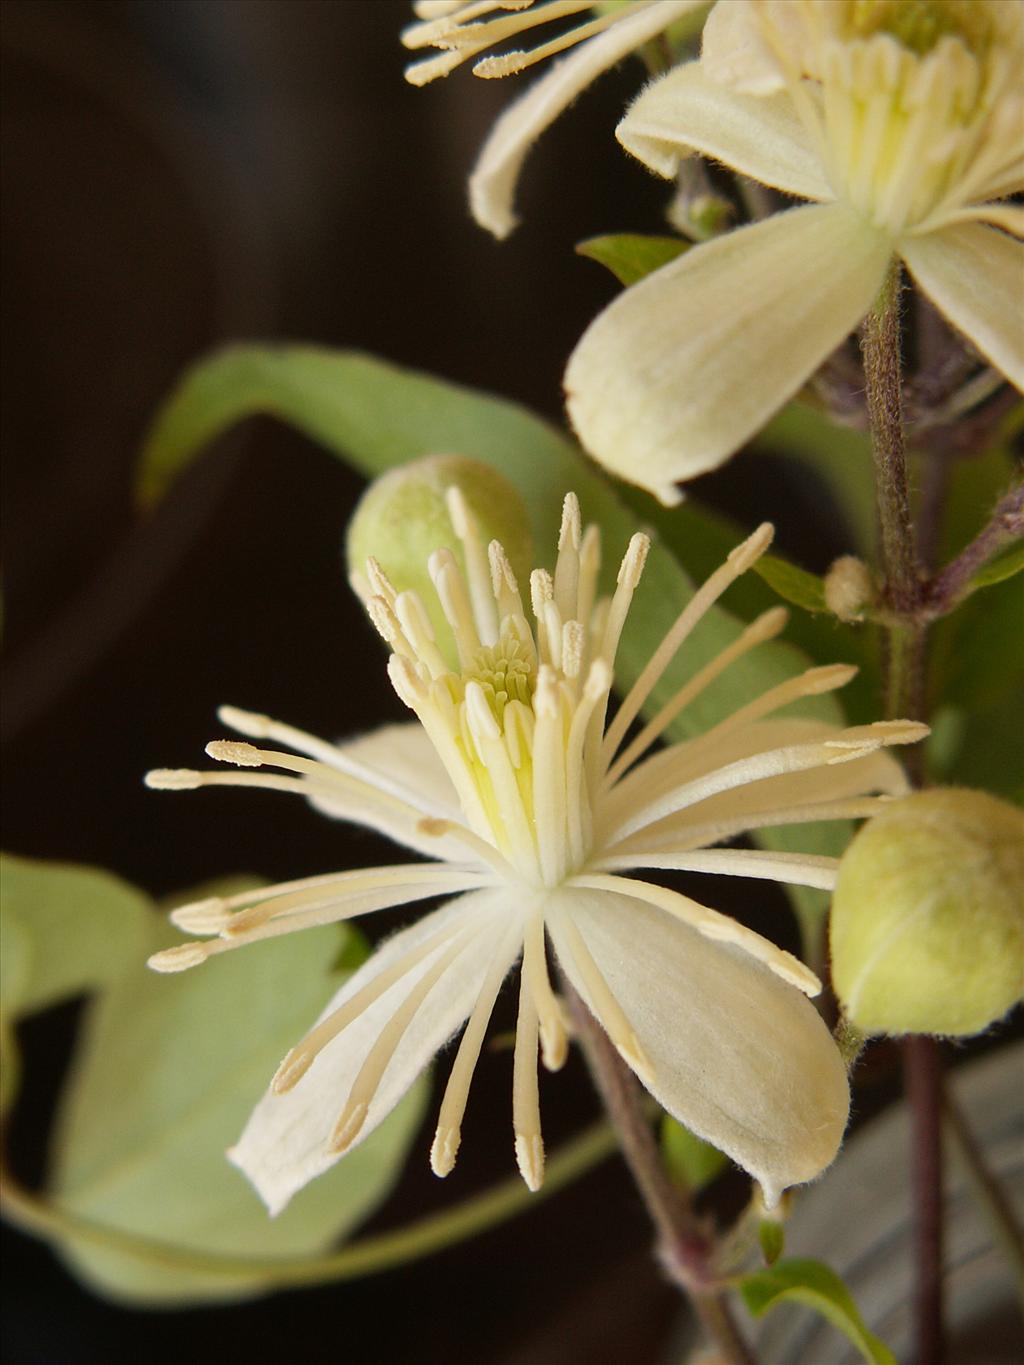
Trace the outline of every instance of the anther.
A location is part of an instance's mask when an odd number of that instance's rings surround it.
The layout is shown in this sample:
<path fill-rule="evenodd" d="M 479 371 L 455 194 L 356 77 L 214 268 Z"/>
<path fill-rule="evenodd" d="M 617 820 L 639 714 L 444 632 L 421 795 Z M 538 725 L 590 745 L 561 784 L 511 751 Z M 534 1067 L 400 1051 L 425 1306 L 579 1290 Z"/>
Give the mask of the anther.
<path fill-rule="evenodd" d="M 224 740 L 226 741 L 213 741 L 206 746 L 205 751 L 208 756 L 216 761 L 228 763 L 241 767 L 256 768 L 263 766 L 263 756 L 255 746 L 242 741 Z"/>

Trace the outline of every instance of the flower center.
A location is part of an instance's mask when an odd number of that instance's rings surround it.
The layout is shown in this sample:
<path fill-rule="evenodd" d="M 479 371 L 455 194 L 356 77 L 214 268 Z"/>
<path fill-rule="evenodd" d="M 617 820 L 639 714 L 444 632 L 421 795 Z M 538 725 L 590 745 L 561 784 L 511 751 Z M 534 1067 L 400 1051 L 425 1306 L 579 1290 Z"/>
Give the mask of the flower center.
<path fill-rule="evenodd" d="M 965 206 L 1009 193 L 1020 174 L 1024 102 L 1018 76 L 1024 60 L 1024 6 L 991 0 L 807 0 L 798 10 L 767 5 L 756 11 L 765 43 L 784 76 L 798 113 L 818 141 L 834 189 L 877 227 L 897 236 L 934 230 L 954 218 Z"/>
<path fill-rule="evenodd" d="M 510 621 L 502 622 L 498 643 L 493 646 L 482 646 L 474 658 L 469 669 L 462 675 L 465 682 L 475 682 L 479 684 L 494 718 L 500 726 L 503 722 L 506 705 L 512 700 L 526 706 L 531 705 L 536 684 L 536 668 L 533 653 L 517 635 Z"/>
<path fill-rule="evenodd" d="M 974 0 L 854 0 L 847 21 L 847 36 L 854 38 L 867 38 L 879 32 L 891 35 L 906 49 L 920 56 L 929 53 L 943 37 L 950 36 L 961 38 L 968 49 L 974 52 L 983 51 L 991 37 L 991 26 L 985 6 Z"/>

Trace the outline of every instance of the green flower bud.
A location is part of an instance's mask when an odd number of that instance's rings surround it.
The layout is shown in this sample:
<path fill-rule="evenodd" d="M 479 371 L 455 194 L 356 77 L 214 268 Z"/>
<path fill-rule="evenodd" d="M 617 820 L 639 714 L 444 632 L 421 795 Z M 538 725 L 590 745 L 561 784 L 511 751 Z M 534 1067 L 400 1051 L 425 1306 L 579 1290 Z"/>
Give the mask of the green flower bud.
<path fill-rule="evenodd" d="M 526 509 L 515 487 L 490 465 L 461 455 L 432 455 L 395 468 L 371 483 L 356 508 L 348 527 L 346 549 L 349 572 L 357 583 L 363 581 L 368 557 L 378 561 L 398 592 L 416 590 L 427 610 L 438 644 L 454 665 L 454 643 L 431 581 L 427 563 L 432 553 L 441 548 L 451 549 L 465 574 L 465 552 L 451 520 L 447 490 L 456 488 L 465 501 L 484 552 L 492 539 L 500 541 L 519 581 L 527 593 L 532 562 L 532 539 Z"/>
<path fill-rule="evenodd" d="M 947 788 L 914 793 L 895 802 L 860 829 L 843 858 L 834 895 L 830 928 L 833 982 L 847 1019 L 866 1032 L 972 1035 L 1000 1018 L 1024 995 L 1024 812 L 981 791 Z"/>

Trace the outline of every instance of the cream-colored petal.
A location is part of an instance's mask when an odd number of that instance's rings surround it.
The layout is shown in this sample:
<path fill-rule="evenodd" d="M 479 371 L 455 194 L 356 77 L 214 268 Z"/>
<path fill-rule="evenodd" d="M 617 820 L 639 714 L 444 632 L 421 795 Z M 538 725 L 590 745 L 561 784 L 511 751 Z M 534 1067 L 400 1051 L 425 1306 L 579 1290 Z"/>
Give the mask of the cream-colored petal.
<path fill-rule="evenodd" d="M 952 325 L 962 332 L 973 345 L 1020 390 L 1024 391 L 1024 245 L 996 228 L 976 223 L 965 223 L 944 227 L 927 235 L 901 239 L 900 252 L 917 284 Z"/>
<path fill-rule="evenodd" d="M 434 858 L 465 859 L 465 848 L 448 836 L 426 835 L 417 827 L 421 818 L 428 817 L 461 822 L 463 818 L 454 787 L 434 747 L 418 721 L 385 726 L 336 746 L 337 766 L 382 792 L 382 800 L 375 801 L 371 792 L 311 797 L 311 803 L 326 815 L 373 828 L 398 843 Z M 385 798 L 390 795 L 408 804 L 405 810 Z"/>
<path fill-rule="evenodd" d="M 736 451 L 807 379 L 858 323 L 878 292 L 892 251 L 888 239 L 840 203 L 797 207 L 694 248 L 620 295 L 590 326 L 571 356 L 565 378 L 569 415 L 585 447 L 601 463 L 623 479 L 646 488 L 668 504 L 678 500 L 675 483 L 714 468 Z"/>
<path fill-rule="evenodd" d="M 709 79 L 700 62 L 690 62 L 674 69 L 652 84 L 636 100 L 616 130 L 617 139 L 631 153 L 657 173 L 669 179 L 677 174 L 680 160 L 697 151 L 770 186 L 807 199 L 829 201 L 835 198 L 824 172 L 815 143 L 798 117 L 788 93 L 759 97 L 739 94 Z"/>
<path fill-rule="evenodd" d="M 641 1078 L 659 1103 L 694 1132 L 724 1151 L 760 1181 L 770 1203 L 788 1186 L 815 1178 L 835 1157 L 845 1128 L 849 1101 L 845 1067 L 825 1025 L 808 1000 L 735 945 L 713 942 L 649 905 L 609 893 L 566 892 L 559 896 L 548 924 L 561 964 L 584 999 L 593 1007 L 560 925 L 561 915 L 570 916 L 635 1034 L 653 1074 Z"/>
<path fill-rule="evenodd" d="M 660 0 L 617 22 L 599 35 L 581 44 L 571 55 L 554 66 L 498 118 L 480 154 L 469 181 L 470 210 L 477 222 L 499 238 L 507 237 L 518 223 L 513 208 L 516 184 L 525 157 L 533 143 L 592 81 L 687 13 L 702 7 L 706 0 Z"/>
<path fill-rule="evenodd" d="M 757 96 L 767 95 L 783 88 L 786 83 L 786 74 L 766 38 L 766 27 L 758 21 L 757 0 L 729 0 L 715 5 L 703 29 L 701 61 L 709 78 L 733 89 Z M 778 30 L 799 29 L 799 16 L 776 4 L 771 17 L 771 27 Z"/>
<path fill-rule="evenodd" d="M 364 1062 L 406 998 L 452 943 L 451 933 L 469 932 L 468 941 L 425 996 L 396 1048 L 371 1099 L 362 1127 L 348 1150 L 369 1135 L 391 1111 L 429 1061 L 468 1017 L 514 911 L 505 892 L 480 892 L 453 901 L 388 940 L 341 989 L 320 1016 L 323 1020 L 433 935 L 439 936 L 439 946 L 389 987 L 322 1050 L 298 1082 L 283 1094 L 270 1091 L 260 1100 L 236 1146 L 228 1154 L 233 1163 L 247 1175 L 274 1215 L 282 1209 L 294 1193 L 337 1161 L 339 1153 L 330 1146 L 331 1135 Z M 518 948 L 517 944 L 507 960 L 510 969 Z"/>

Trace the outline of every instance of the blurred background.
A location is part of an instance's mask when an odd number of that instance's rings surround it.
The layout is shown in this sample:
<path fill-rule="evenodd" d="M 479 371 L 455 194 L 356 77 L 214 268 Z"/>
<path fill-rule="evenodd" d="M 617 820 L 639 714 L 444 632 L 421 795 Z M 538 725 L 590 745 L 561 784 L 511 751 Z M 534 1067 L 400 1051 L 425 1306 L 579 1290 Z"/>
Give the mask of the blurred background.
<path fill-rule="evenodd" d="M 660 230 L 663 188 L 618 152 L 611 129 L 642 76 L 637 66 L 611 74 L 544 138 L 530 159 L 519 197 L 524 224 L 508 243 L 498 245 L 469 220 L 464 180 L 492 119 L 521 86 L 475 81 L 466 70 L 420 92 L 404 84 L 398 31 L 411 17 L 405 0 L 5 0 L 3 7 L 4 570 L 4 758 L 8 787 L 5 847 L 22 855 L 104 865 L 159 896 L 235 870 L 277 879 L 381 860 L 377 842 L 316 818 L 302 803 L 264 796 L 169 798 L 142 790 L 146 767 L 196 763 L 222 700 L 270 713 L 331 737 L 400 716 L 383 680 L 383 657 L 343 578 L 340 544 L 361 482 L 336 461 L 271 421 L 246 424 L 192 471 L 154 514 L 142 518 L 133 501 L 133 469 L 147 422 L 186 364 L 231 339 L 288 338 L 362 349 L 521 401 L 558 420 L 561 370 L 575 339 L 617 287 L 601 268 L 572 254 L 579 239 L 615 229 Z M 239 1307 L 150 1314 L 113 1307 L 81 1290 L 44 1246 L 4 1230 L 7 1362 L 136 1360 L 483 1361 L 506 1365 L 659 1360 L 673 1332 L 676 1301 L 651 1260 L 648 1221 L 615 1161 L 513 1223 L 424 1263 L 355 1283 L 281 1294 Z M 424 1134 L 397 1192 L 372 1226 L 392 1226 L 509 1173 L 509 1055 L 499 1053 L 479 1068 L 458 1173 L 443 1187 L 428 1172 Z M 27 1184 L 44 1178 L 47 1130 L 76 1015 L 69 1005 L 26 1025 L 27 1087 L 9 1135 L 10 1160 Z M 597 1112 L 576 1058 L 544 1095 L 547 1136 L 553 1146 Z M 753 522 L 764 475 L 741 459 L 730 466 L 728 507 Z M 818 568 L 843 547 L 820 537 L 799 549 Z M 721 505 L 722 483 L 711 477 L 696 491 Z"/>

